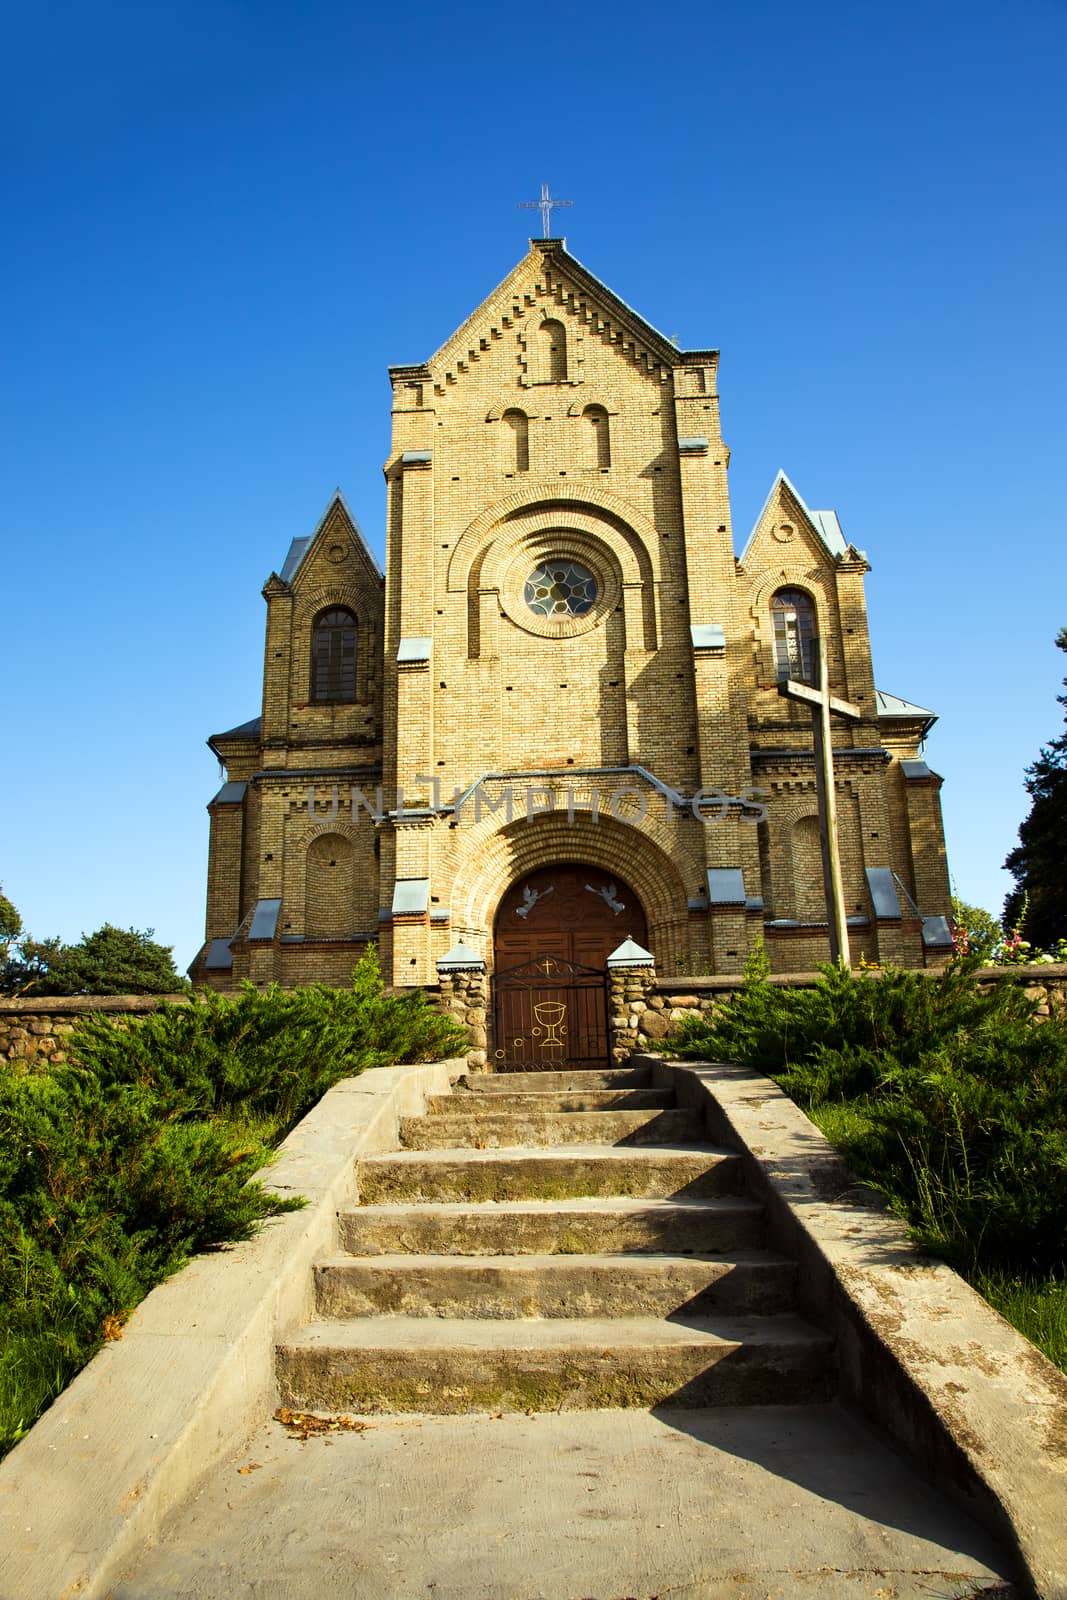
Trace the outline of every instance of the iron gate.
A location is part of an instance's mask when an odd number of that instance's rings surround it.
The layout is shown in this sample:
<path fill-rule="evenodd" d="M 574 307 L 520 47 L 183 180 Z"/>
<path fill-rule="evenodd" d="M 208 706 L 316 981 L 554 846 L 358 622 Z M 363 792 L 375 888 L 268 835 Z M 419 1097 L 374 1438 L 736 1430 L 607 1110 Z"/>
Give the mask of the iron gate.
<path fill-rule="evenodd" d="M 494 1064 L 496 1071 L 555 1070 L 561 1068 L 600 1068 L 609 1065 L 606 973 L 559 957 L 540 956 L 517 967 L 497 973 L 493 976 Z"/>

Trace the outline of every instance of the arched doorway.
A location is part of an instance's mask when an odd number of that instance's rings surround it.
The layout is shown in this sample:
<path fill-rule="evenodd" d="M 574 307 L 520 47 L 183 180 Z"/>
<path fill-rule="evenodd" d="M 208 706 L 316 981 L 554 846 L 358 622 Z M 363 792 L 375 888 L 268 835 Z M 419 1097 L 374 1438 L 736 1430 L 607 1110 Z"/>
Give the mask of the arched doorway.
<path fill-rule="evenodd" d="M 604 869 L 568 862 L 536 869 L 515 881 L 501 902 L 496 919 L 494 941 L 494 1064 L 499 1071 L 604 1066 L 608 1057 L 606 964 L 608 956 L 628 937 L 644 945 L 648 935 L 643 907 L 627 882 Z"/>
<path fill-rule="evenodd" d="M 517 879 L 501 902 L 496 919 L 494 946 L 496 971 L 507 969 L 546 954 L 589 967 L 605 970 L 607 957 L 629 936 L 643 946 L 647 943 L 646 919 L 640 900 L 624 879 L 601 868 L 570 862 L 540 868 Z"/>

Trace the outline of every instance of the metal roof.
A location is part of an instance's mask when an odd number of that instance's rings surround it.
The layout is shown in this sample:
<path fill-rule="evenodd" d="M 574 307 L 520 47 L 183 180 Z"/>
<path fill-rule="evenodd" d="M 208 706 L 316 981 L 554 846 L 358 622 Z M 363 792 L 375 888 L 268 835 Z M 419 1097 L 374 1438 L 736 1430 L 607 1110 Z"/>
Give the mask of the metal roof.
<path fill-rule="evenodd" d="M 890 867 L 866 868 L 865 873 L 875 914 L 877 920 L 901 921 L 902 917 L 894 876 Z"/>
<path fill-rule="evenodd" d="M 738 868 L 707 869 L 709 901 L 712 906 L 746 905 L 746 897 L 742 870 Z"/>
<path fill-rule="evenodd" d="M 906 781 L 922 780 L 932 778 L 934 774 L 926 762 L 918 759 L 903 759 L 898 762 L 901 771 Z"/>
<path fill-rule="evenodd" d="M 289 584 L 297 571 L 312 541 L 312 536 L 303 536 L 292 539 L 286 559 L 280 574 L 281 579 L 284 583 Z"/>
<path fill-rule="evenodd" d="M 410 637 L 400 639 L 396 660 L 399 664 L 409 664 L 429 662 L 431 653 L 432 641 L 430 637 Z"/>
<path fill-rule="evenodd" d="M 436 961 L 437 972 L 464 971 L 462 970 L 484 971 L 486 963 L 477 953 L 460 939 L 445 955 Z"/>
<path fill-rule="evenodd" d="M 233 739 L 258 739 L 261 731 L 261 716 L 256 716 L 242 724 L 222 732 L 212 734 L 207 741 L 210 745 L 214 740 Z"/>
<path fill-rule="evenodd" d="M 229 939 L 216 938 L 211 940 L 209 946 L 205 961 L 205 970 L 232 970 L 233 960 Z"/>
<path fill-rule="evenodd" d="M 209 804 L 236 804 L 242 801 L 248 786 L 246 782 L 230 781 L 222 786 Z"/>
<path fill-rule="evenodd" d="M 247 936 L 249 940 L 270 940 L 274 938 L 282 902 L 280 898 L 265 898 L 257 901 L 253 915 L 250 929 Z"/>
<path fill-rule="evenodd" d="M 937 714 L 928 709 L 876 688 L 875 692 L 877 715 L 884 717 L 922 717 L 937 721 Z"/>
<path fill-rule="evenodd" d="M 428 878 L 397 880 L 395 884 L 392 905 L 393 914 L 409 915 L 425 913 L 428 909 L 430 884 Z"/>
<path fill-rule="evenodd" d="M 948 919 L 943 915 L 928 915 L 923 918 L 922 938 L 924 946 L 931 948 L 944 948 L 953 946 L 953 938 Z"/>
<path fill-rule="evenodd" d="M 724 649 L 726 642 L 724 626 L 720 624 L 710 623 L 701 625 L 691 625 L 690 630 L 693 649 Z"/>
<path fill-rule="evenodd" d="M 627 938 L 607 958 L 607 968 L 630 967 L 654 967 L 654 956 L 631 938 Z"/>

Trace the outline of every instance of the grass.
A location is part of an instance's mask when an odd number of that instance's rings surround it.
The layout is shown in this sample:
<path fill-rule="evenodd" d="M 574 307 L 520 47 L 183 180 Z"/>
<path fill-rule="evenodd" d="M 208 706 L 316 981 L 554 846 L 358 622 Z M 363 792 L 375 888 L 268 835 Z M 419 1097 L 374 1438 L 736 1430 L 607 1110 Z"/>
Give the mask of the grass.
<path fill-rule="evenodd" d="M 1018 1275 L 1005 1270 L 989 1269 L 957 1259 L 955 1263 L 963 1275 L 991 1306 L 1061 1369 L 1067 1372 L 1067 1281 L 1057 1276 Z M 808 1107 L 806 1113 L 832 1145 L 846 1152 L 860 1144 L 871 1132 L 873 1123 L 860 1104 L 825 1104 L 816 1108 Z M 900 1196 L 885 1191 L 883 1196 L 892 1209 L 907 1220 L 911 1212 Z M 935 1253 L 946 1254 L 936 1238 L 931 1242 L 929 1224 L 926 1229 L 912 1227 L 913 1237 L 931 1246 Z M 945 1198 L 938 1202 L 928 1195 L 923 1206 L 927 1216 L 943 1214 Z"/>

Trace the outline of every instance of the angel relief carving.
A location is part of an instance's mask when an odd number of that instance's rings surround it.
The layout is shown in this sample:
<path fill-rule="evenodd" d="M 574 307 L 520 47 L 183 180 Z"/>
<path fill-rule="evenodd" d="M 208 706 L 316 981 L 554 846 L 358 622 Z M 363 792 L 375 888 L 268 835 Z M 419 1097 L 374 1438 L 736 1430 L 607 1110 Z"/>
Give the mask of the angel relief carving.
<path fill-rule="evenodd" d="M 588 883 L 585 886 L 586 891 L 602 899 L 616 916 L 625 909 L 625 903 L 618 899 L 615 881 L 609 884 L 598 888 Z"/>
<path fill-rule="evenodd" d="M 554 892 L 554 885 L 541 890 L 532 889 L 528 884 L 522 890 L 523 903 L 515 908 L 515 915 L 525 920 L 539 900 L 544 898 Z"/>

